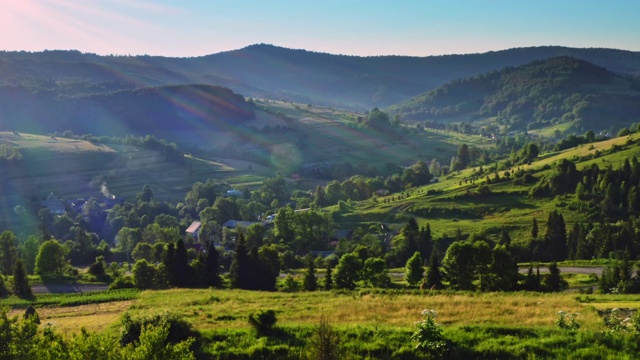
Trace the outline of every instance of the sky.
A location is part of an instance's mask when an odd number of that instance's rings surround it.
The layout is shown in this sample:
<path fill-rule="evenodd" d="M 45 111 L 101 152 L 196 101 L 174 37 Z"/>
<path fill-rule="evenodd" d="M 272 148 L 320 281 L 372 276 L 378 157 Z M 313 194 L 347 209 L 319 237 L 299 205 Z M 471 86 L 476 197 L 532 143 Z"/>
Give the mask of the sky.
<path fill-rule="evenodd" d="M 577 47 L 601 47 L 640 51 L 640 0 L 413 0 L 201 0 L 0 0 L 0 49 L 9 51 L 76 50 L 89 53 L 123 55 L 159 55 L 177 57 L 191 57 L 238 49 L 252 44 L 265 43 L 284 47 L 337 54 L 368 56 L 383 55 L 427 56 L 432 55 L 475 53 L 519 47 L 554 45 Z"/>

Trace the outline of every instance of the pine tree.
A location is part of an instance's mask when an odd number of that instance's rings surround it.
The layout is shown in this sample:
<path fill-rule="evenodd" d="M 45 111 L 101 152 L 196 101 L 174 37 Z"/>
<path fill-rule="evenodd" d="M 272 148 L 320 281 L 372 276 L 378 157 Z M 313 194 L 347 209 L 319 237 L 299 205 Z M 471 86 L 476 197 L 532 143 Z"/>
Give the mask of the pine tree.
<path fill-rule="evenodd" d="M 535 273 L 534 275 L 533 266 L 530 266 L 527 275 L 524 280 L 523 289 L 529 291 L 540 291 L 540 287 L 539 274 L 539 272 L 537 277 Z"/>
<path fill-rule="evenodd" d="M 189 285 L 189 282 L 192 277 L 190 273 L 191 268 L 189 267 L 189 263 L 187 251 L 183 240 L 181 238 L 176 244 L 174 256 L 174 267 L 173 269 L 174 273 L 169 277 L 175 281 L 171 284 L 180 287 L 184 287 Z"/>
<path fill-rule="evenodd" d="M 567 234 L 564 220 L 561 214 L 560 214 L 555 210 L 550 213 L 547 223 L 547 229 L 545 235 L 544 242 L 545 248 L 544 246 L 543 260 L 558 261 L 566 260 L 568 254 L 567 247 Z"/>
<path fill-rule="evenodd" d="M 332 288 L 332 269 L 330 265 L 331 264 L 327 264 L 326 273 L 325 275 L 324 290 L 331 290 Z"/>
<path fill-rule="evenodd" d="M 430 226 L 427 222 L 426 227 L 421 227 L 419 234 L 419 240 L 417 245 L 417 249 L 420 253 L 423 259 L 426 259 L 430 257 L 430 253 L 433 246 L 433 241 Z"/>
<path fill-rule="evenodd" d="M 313 291 L 317 290 L 317 279 L 315 275 L 315 269 L 314 258 L 311 254 L 308 257 L 308 263 L 307 270 L 305 274 L 303 286 L 306 291 Z"/>
<path fill-rule="evenodd" d="M 511 243 L 511 239 L 509 233 L 503 228 L 502 230 L 500 244 L 508 247 Z"/>
<path fill-rule="evenodd" d="M 170 285 L 174 286 L 177 281 L 175 277 L 180 275 L 176 273 L 175 264 L 175 248 L 173 243 L 166 244 L 166 247 L 163 256 L 162 262 Z"/>
<path fill-rule="evenodd" d="M 28 279 L 23 261 L 20 258 L 15 264 L 15 266 L 13 277 L 13 286 L 14 292 L 18 297 L 25 298 L 29 298 L 33 297 L 32 291 L 28 281 Z"/>
<path fill-rule="evenodd" d="M 7 296 L 9 293 L 9 292 L 6 286 L 3 275 L 1 273 L 0 275 L 0 298 Z"/>
<path fill-rule="evenodd" d="M 209 242 L 207 250 L 206 257 L 204 261 L 205 273 L 205 282 L 207 286 L 217 287 L 221 287 L 221 280 L 219 274 L 220 267 L 219 254 L 215 247 L 213 242 Z"/>
<path fill-rule="evenodd" d="M 536 218 L 533 218 L 533 220 L 531 232 L 532 239 L 536 239 L 538 235 L 538 227 Z"/>
<path fill-rule="evenodd" d="M 248 281 L 248 275 L 247 273 L 249 264 L 249 260 L 244 237 L 242 233 L 239 233 L 237 237 L 235 251 L 229 272 L 229 279 L 231 288 L 247 289 L 249 284 Z"/>
<path fill-rule="evenodd" d="M 549 272 L 544 279 L 545 289 L 550 292 L 558 292 L 566 289 L 568 285 L 561 275 L 560 269 L 558 267 L 555 261 L 549 266 Z"/>
<path fill-rule="evenodd" d="M 442 281 L 442 276 L 439 269 L 439 264 L 437 252 L 434 250 L 431 255 L 428 268 L 426 273 L 425 280 L 425 287 L 430 288 L 436 289 L 440 289 L 444 288 Z"/>

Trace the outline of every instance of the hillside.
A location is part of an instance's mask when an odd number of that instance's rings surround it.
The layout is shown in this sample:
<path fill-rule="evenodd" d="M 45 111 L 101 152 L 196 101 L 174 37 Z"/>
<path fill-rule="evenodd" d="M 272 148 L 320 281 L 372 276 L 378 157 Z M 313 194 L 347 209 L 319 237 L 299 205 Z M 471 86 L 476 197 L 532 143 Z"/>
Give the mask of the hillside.
<path fill-rule="evenodd" d="M 593 217 L 592 207 L 585 202 L 579 201 L 573 192 L 552 196 L 535 197 L 530 195 L 537 182 L 551 174 L 563 159 L 575 163 L 578 170 L 584 171 L 595 165 L 602 170 L 607 168 L 618 169 L 622 168 L 626 160 L 640 157 L 640 134 L 634 134 L 561 151 L 542 154 L 534 163 L 510 168 L 511 177 L 505 177 L 506 169 L 497 171 L 494 166 L 478 167 L 470 168 L 441 177 L 437 183 L 357 203 L 354 207 L 338 211 L 340 226 L 347 228 L 378 223 L 394 224 L 399 228 L 410 218 L 416 218 L 421 225 L 430 224 L 434 238 L 443 238 L 445 242 L 455 240 L 458 232 L 465 237 L 474 234 L 496 238 L 504 230 L 509 231 L 514 243 L 527 244 L 531 239 L 530 235 L 532 218 L 536 218 L 540 227 L 539 234 L 544 234 L 548 214 L 555 210 L 561 212 L 569 230 L 573 224 L 584 224 L 597 222 Z M 604 221 L 613 222 L 630 217 L 623 212 Z M 528 181 L 517 180 L 516 172 L 527 173 L 531 176 Z M 479 188 L 487 184 L 487 195 L 479 195 Z M 495 178 L 497 173 L 501 181 L 486 181 Z"/>
<path fill-rule="evenodd" d="M 609 126 L 622 127 L 637 121 L 640 115 L 640 80 L 615 74 L 602 67 L 571 57 L 557 57 L 517 67 L 512 67 L 470 78 L 454 81 L 446 85 L 389 108 L 390 113 L 399 114 L 404 120 L 421 120 L 432 119 L 447 121 L 452 119 L 472 121 L 479 118 L 496 117 L 498 124 L 506 125 L 513 130 L 528 130 L 545 127 L 559 123 L 570 123 L 577 130 L 591 129 L 598 130 L 606 130 Z"/>
<path fill-rule="evenodd" d="M 243 97 L 225 88 L 207 85 L 177 85 L 114 91 L 99 94 L 61 95 L 57 88 L 35 90 L 24 86 L 0 86 L 0 130 L 40 133 L 62 132 L 68 130 L 78 134 L 96 134 L 100 136 L 116 136 L 153 134 L 160 129 L 164 131 L 192 131 L 205 129 L 211 131 L 230 126 L 240 125 L 255 117 L 253 106 L 245 101 Z"/>
<path fill-rule="evenodd" d="M 72 201 L 82 198 L 87 201 L 92 196 L 102 201 L 112 194 L 118 199 L 132 201 L 145 184 L 151 185 L 156 200 L 174 202 L 183 201 L 186 194 L 197 181 L 203 182 L 210 178 L 220 180 L 232 186 L 255 186 L 266 176 L 272 176 L 272 172 L 257 164 L 240 161 L 205 159 L 189 156 L 181 160 L 168 159 L 161 152 L 132 145 L 91 143 L 83 140 L 18 133 L 0 132 L 0 145 L 15 148 L 22 154 L 21 159 L 8 164 L 0 163 L 0 180 L 3 184 L 0 194 L 0 227 L 22 233 L 34 233 L 37 222 L 37 212 L 42 206 L 41 202 L 51 193 L 65 201 Z M 16 206 L 22 206 L 24 211 L 16 211 Z"/>
<path fill-rule="evenodd" d="M 640 75 L 640 53 L 609 49 L 584 49 L 560 47 L 538 47 L 520 48 L 476 54 L 420 57 L 394 56 L 362 57 L 327 54 L 260 44 L 237 50 L 193 58 L 172 58 L 152 56 L 101 56 L 74 51 L 16 52 L 0 52 L 0 83 L 16 86 L 28 86 L 32 92 L 38 89 L 52 90 L 57 94 L 75 95 L 96 94 L 139 87 L 185 84 L 209 84 L 223 86 L 246 96 L 279 99 L 362 110 L 391 105 L 436 88 L 456 79 L 466 78 L 510 66 L 518 66 L 537 60 L 558 56 L 572 56 L 595 64 L 615 73 Z"/>

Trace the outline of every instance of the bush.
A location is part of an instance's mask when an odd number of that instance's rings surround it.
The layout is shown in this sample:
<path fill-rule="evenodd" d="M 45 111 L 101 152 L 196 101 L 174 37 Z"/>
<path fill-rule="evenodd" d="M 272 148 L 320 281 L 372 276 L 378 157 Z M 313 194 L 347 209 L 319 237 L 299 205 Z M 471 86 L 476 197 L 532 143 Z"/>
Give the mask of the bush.
<path fill-rule="evenodd" d="M 326 360 L 339 359 L 341 358 L 340 339 L 338 333 L 331 327 L 326 318 L 321 317 L 319 326 L 314 331 L 309 342 L 308 353 L 309 359 L 316 360 Z"/>
<path fill-rule="evenodd" d="M 274 310 L 266 310 L 260 311 L 257 315 L 251 314 L 249 315 L 248 320 L 250 324 L 256 331 L 260 336 L 267 335 L 271 334 L 277 321 L 276 315 Z"/>
<path fill-rule="evenodd" d="M 115 279 L 109 286 L 109 290 L 122 289 L 135 288 L 135 285 L 133 281 L 133 277 L 130 275 L 126 275 L 124 276 L 120 276 Z"/>
<path fill-rule="evenodd" d="M 152 326 L 157 327 L 167 327 L 168 331 L 166 338 L 165 345 L 169 343 L 177 344 L 190 338 L 194 338 L 197 342 L 200 337 L 198 332 L 192 329 L 191 325 L 187 322 L 181 319 L 177 315 L 170 313 L 165 313 L 152 315 L 133 319 L 128 313 L 125 313 L 121 322 L 122 326 L 120 337 L 120 344 L 124 346 L 132 343 L 139 342 L 142 331 L 144 327 Z"/>
<path fill-rule="evenodd" d="M 434 310 L 423 310 L 422 312 L 423 320 L 416 323 L 416 330 L 412 336 L 411 339 L 417 343 L 415 348 L 428 354 L 432 357 L 443 357 L 449 349 L 449 345 L 439 324 L 435 323 L 436 313 Z"/>

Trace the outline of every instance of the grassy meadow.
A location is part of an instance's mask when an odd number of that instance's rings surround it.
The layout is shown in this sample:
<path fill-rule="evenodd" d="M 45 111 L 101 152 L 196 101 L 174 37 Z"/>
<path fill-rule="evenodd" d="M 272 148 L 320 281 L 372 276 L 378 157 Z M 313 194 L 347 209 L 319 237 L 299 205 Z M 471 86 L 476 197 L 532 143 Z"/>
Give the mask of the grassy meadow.
<path fill-rule="evenodd" d="M 201 334 L 202 358 L 281 358 L 294 359 L 302 356 L 321 318 L 325 318 L 340 337 L 340 343 L 346 358 L 361 359 L 380 359 L 399 358 L 416 359 L 429 358 L 414 349 L 411 335 L 423 309 L 434 309 L 452 349 L 447 358 L 598 358 L 604 354 L 609 358 L 634 358 L 633 333 L 624 330 L 612 331 L 604 322 L 612 308 L 637 308 L 640 304 L 640 295 L 599 295 L 519 293 L 483 293 L 364 289 L 352 292 L 317 292 L 273 293 L 236 290 L 186 289 L 138 292 L 132 299 L 100 302 L 107 292 L 93 295 L 94 302 L 76 305 L 69 302 L 51 305 L 35 302 L 41 322 L 69 336 L 83 329 L 118 337 L 122 316 L 126 311 L 133 319 L 168 312 L 185 320 Z M 255 333 L 247 320 L 249 316 L 263 310 L 274 310 L 277 318 L 276 331 L 263 337 Z M 559 311 L 578 314 L 579 330 L 563 330 L 555 326 Z M 21 309 L 11 311 L 9 315 L 20 315 Z"/>

